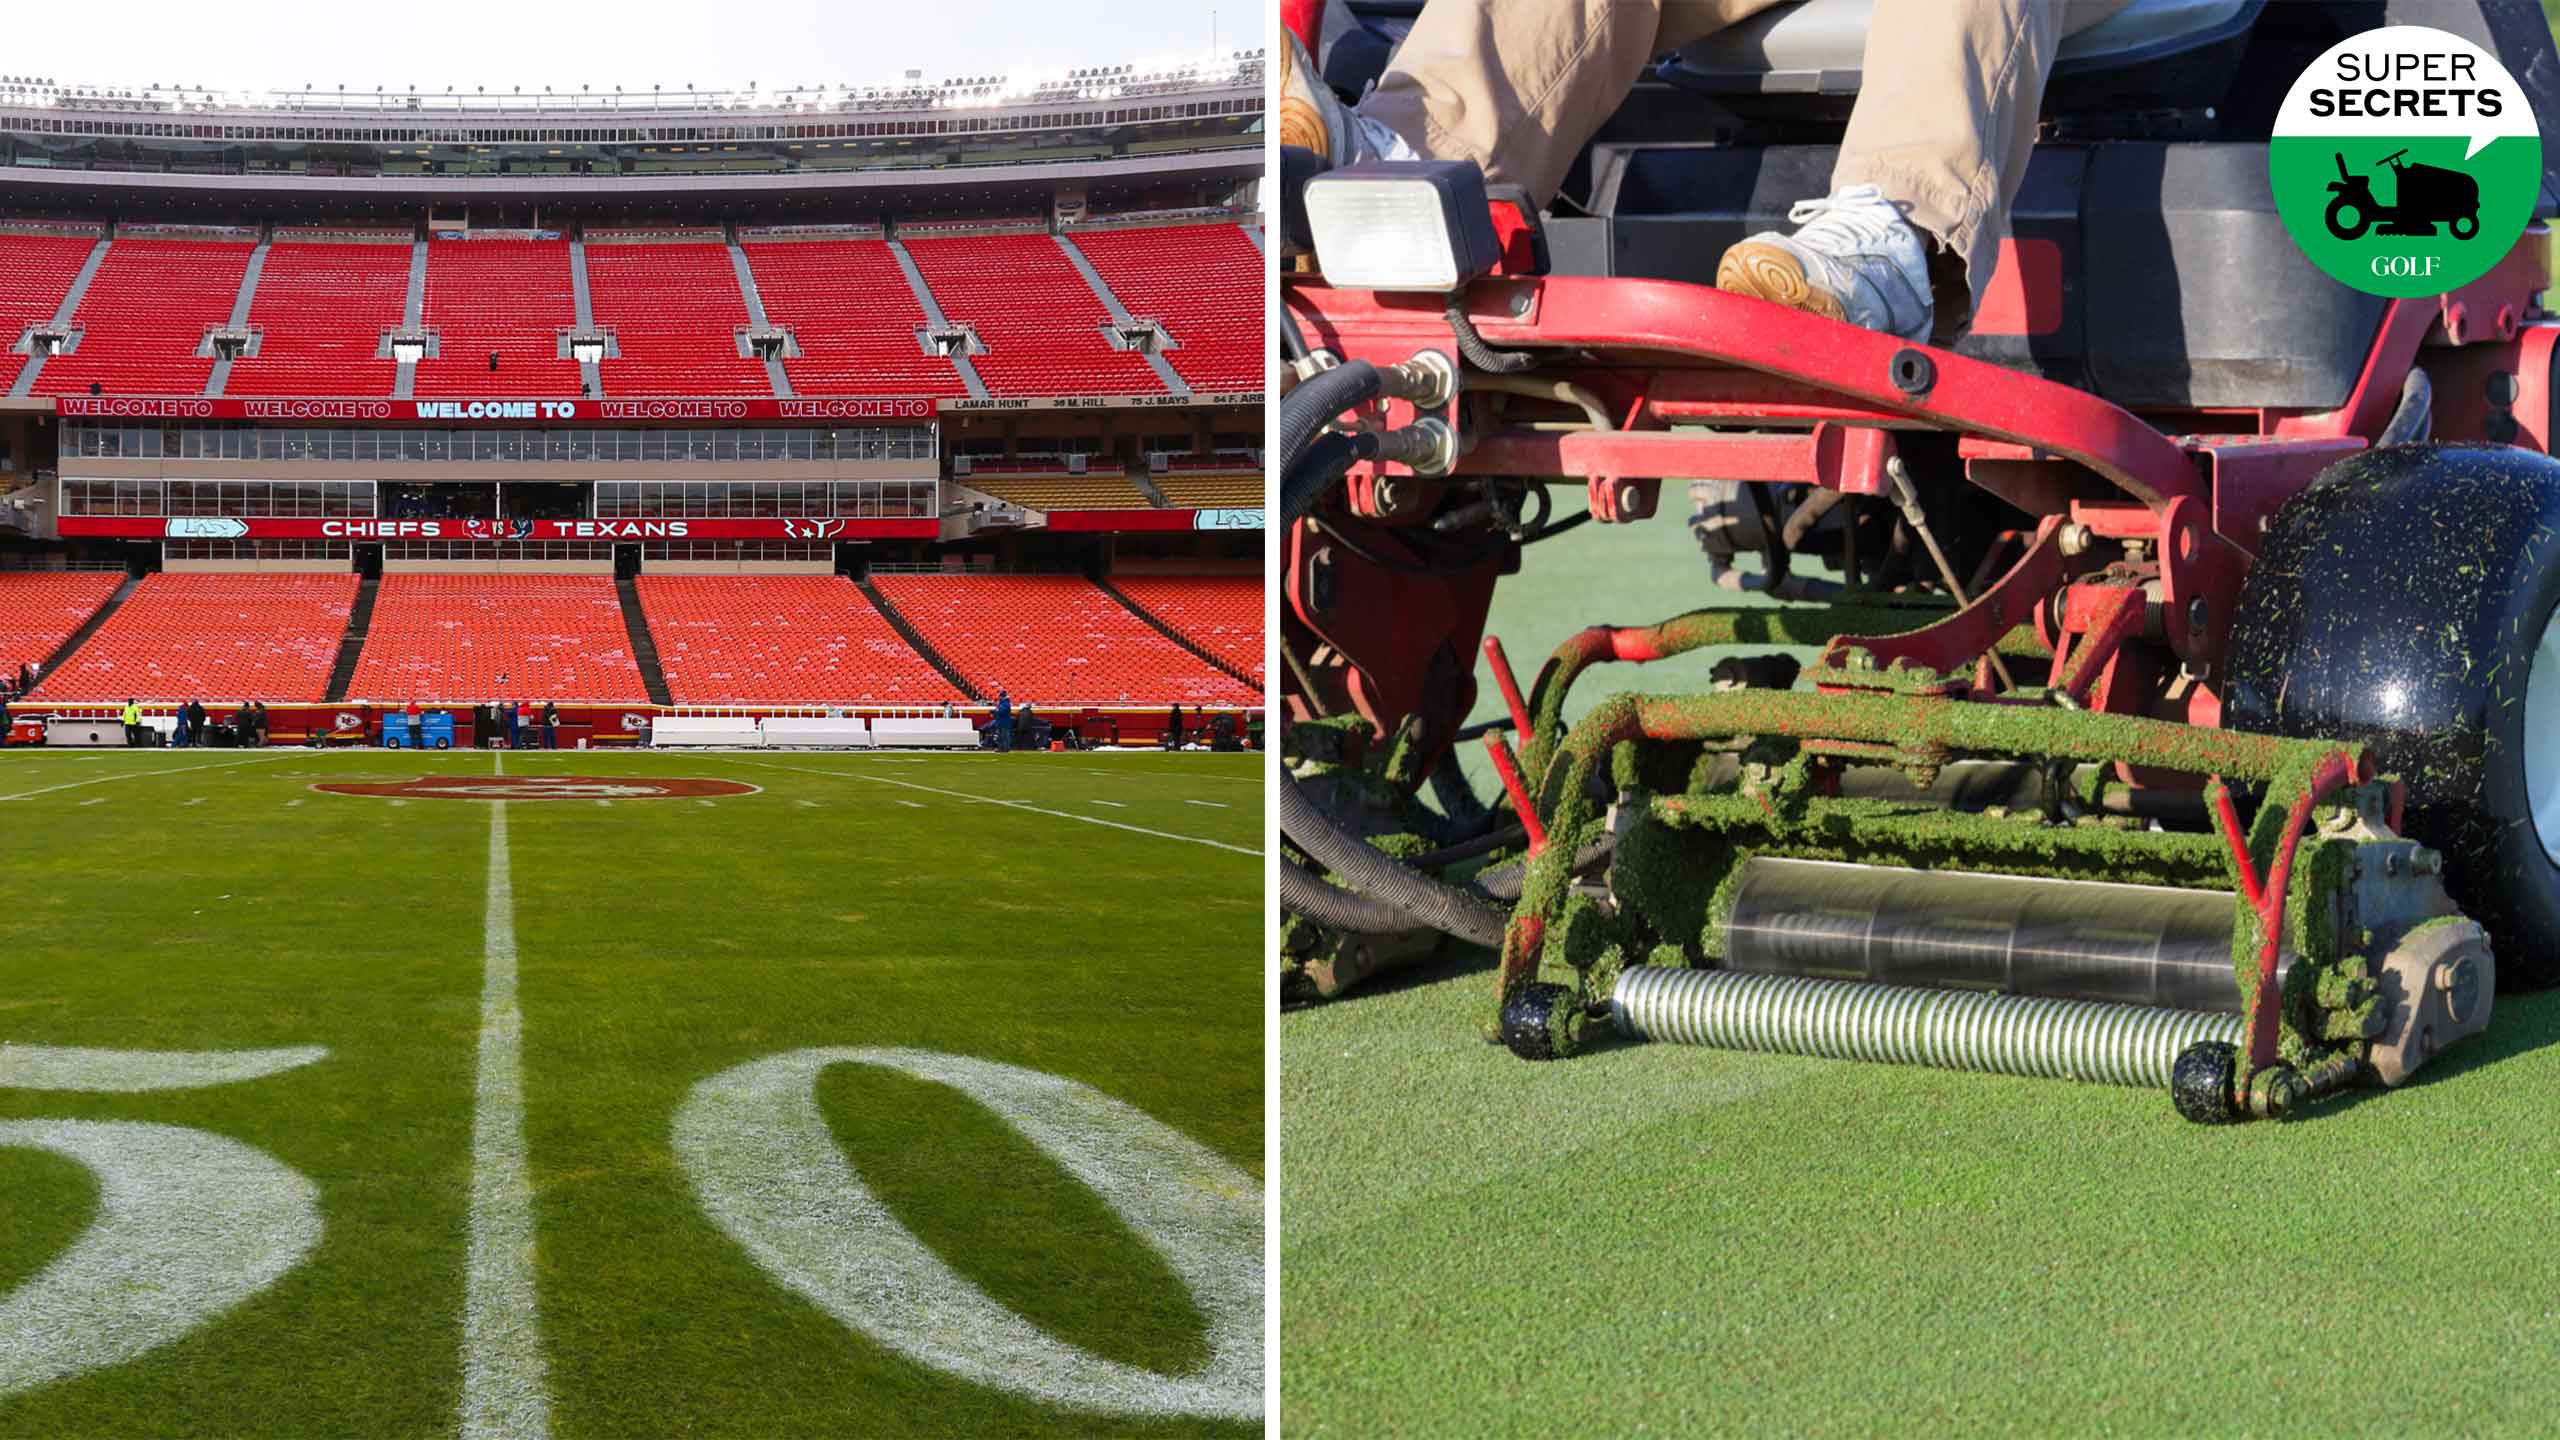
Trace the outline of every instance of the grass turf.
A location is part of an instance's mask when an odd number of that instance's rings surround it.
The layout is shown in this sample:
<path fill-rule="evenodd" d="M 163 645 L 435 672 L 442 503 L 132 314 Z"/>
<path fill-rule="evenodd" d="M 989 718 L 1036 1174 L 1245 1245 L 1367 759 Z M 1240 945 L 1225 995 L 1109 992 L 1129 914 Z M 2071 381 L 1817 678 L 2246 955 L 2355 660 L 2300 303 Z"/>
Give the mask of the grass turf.
<path fill-rule="evenodd" d="M 1080 1414 L 959 1380 L 897 1356 L 785 1290 L 705 1216 L 670 1149 L 671 1117 L 694 1084 L 730 1067 L 798 1047 L 884 1045 L 946 1051 L 1054 1073 L 1129 1103 L 1257 1177 L 1262 1170 L 1260 779 L 1254 756 L 597 755 L 509 755 L 509 774 L 722 777 L 764 787 L 740 798 L 513 802 L 508 806 L 541 1332 L 557 1435 L 1234 1434 L 1248 1427 Z M 322 795 L 315 781 L 493 773 L 492 754 L 33 753 L 0 756 L 0 818 L 13 843 L 0 893 L 0 1041 L 158 1051 L 326 1044 L 325 1061 L 254 1082 L 146 1095 L 0 1091 L 0 1120 L 116 1119 L 198 1127 L 258 1147 L 315 1182 L 326 1230 L 305 1263 L 237 1309 L 136 1361 L 0 1397 L 0 1436 L 451 1434 L 456 1426 L 490 811 L 484 802 Z M 1205 1360 L 1204 1321 L 1178 1281 L 1112 1210 L 992 1114 L 956 1091 L 867 1066 L 826 1071 L 818 1105 L 848 1159 L 904 1225 L 976 1285 L 1062 1340 L 1112 1360 L 1179 1373 Z M 85 1169 L 41 1152 L 0 1147 L 0 1296 L 41 1269 L 91 1223 L 98 1191 Z"/>
<path fill-rule="evenodd" d="M 2206 1130 L 2179 1121 L 2158 1092 L 1669 1046 L 1611 1048 L 1561 1065 L 1530 1066 L 1480 1039 L 1492 977 L 1483 956 L 1409 972 L 1355 998 L 1282 1016 L 1282 1428 L 1287 1434 L 2218 1434 L 2545 1433 L 2560 1396 L 2560 1282 L 2545 1200 L 2560 1164 L 2549 1112 L 2560 1088 L 2560 994 L 2503 999 L 2489 1037 L 2437 1063 L 2408 1091 L 2356 1096 L 2299 1123 Z M 1591 525 L 1533 551 L 1526 573 L 1497 590 L 1494 625 L 1524 667 L 1582 623 L 1650 621 L 1712 600 L 1682 526 L 1675 486 L 1661 519 L 1629 530 Z M 1616 690 L 1701 688 L 1712 651 L 1652 667 L 1602 666 L 1577 686 L 1577 712 Z"/>

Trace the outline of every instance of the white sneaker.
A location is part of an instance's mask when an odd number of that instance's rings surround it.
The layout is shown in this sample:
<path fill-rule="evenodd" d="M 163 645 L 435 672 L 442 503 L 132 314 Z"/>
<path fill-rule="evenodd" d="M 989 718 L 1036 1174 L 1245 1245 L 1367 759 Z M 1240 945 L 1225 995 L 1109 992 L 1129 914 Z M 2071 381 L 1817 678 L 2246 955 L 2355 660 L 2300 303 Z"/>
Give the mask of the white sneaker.
<path fill-rule="evenodd" d="M 1897 206 L 1874 185 L 1858 185 L 1794 205 L 1787 218 L 1799 228 L 1791 235 L 1763 231 L 1729 247 L 1718 265 L 1717 287 L 1918 342 L 1928 339 L 1934 320 L 1933 295 L 1921 239 Z"/>

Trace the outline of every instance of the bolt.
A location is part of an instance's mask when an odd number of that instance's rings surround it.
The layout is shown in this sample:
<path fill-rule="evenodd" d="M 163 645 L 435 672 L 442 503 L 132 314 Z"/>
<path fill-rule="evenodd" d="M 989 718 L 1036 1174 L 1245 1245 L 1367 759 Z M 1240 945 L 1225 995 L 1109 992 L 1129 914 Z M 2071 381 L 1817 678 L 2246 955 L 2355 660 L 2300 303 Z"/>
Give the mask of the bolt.
<path fill-rule="evenodd" d="M 1516 318 L 1525 318 L 1530 313 L 1532 305 L 1532 295 L 1528 289 L 1522 288 L 1514 291 L 1509 300 L 1509 313 Z"/>
<path fill-rule="evenodd" d="M 2443 857 L 2439 853 L 2422 847 L 2416 850 L 2412 856 L 2411 867 L 2414 874 L 2421 875 L 2440 875 L 2443 870 Z"/>
<path fill-rule="evenodd" d="M 2060 551 L 2067 556 L 2077 556 L 2087 551 L 2093 541 L 2093 533 L 2088 525 L 2073 522 L 2063 527 L 2059 533 L 2058 539 Z"/>
<path fill-rule="evenodd" d="M 2384 869 L 2386 876 L 2396 878 L 2401 875 L 2403 868 L 2401 853 L 2394 851 L 2387 854 L 2384 859 Z"/>
<path fill-rule="evenodd" d="M 1374 483 L 1373 502 L 1379 516 L 1390 516 L 1402 511 L 1406 497 L 1404 488 L 1397 477 L 1383 476 Z"/>
<path fill-rule="evenodd" d="M 2196 597 L 2190 601 L 2187 612 L 2187 619 L 2191 632 L 2201 632 L 2206 629 L 2209 616 L 2209 607 L 2204 597 Z"/>
<path fill-rule="evenodd" d="M 1617 518 L 1623 520 L 1634 518 L 1641 502 L 1641 489 L 1634 482 L 1622 482 L 1616 489 L 1614 504 Z"/>

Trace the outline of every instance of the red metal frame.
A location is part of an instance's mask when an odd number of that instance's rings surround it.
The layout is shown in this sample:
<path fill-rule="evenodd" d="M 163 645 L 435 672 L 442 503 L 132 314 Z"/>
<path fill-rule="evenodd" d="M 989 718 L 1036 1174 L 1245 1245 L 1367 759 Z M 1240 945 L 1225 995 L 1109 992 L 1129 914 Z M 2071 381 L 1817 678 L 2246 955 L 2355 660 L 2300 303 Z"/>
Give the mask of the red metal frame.
<path fill-rule="evenodd" d="M 1446 486 L 1482 475 L 1587 482 L 1594 519 L 1606 522 L 1652 514 L 1663 478 L 1811 484 L 1852 494 L 1879 495 L 1901 431 L 1953 431 L 1969 479 L 2039 518 L 2022 556 L 1966 607 L 1912 634 L 1835 638 L 1827 662 L 1861 647 L 1882 667 L 1899 659 L 1959 674 L 2021 622 L 2064 650 L 2047 677 L 2071 697 L 2120 714 L 2174 713 L 2210 725 L 2233 601 L 2268 518 L 2324 468 L 2368 446 L 2386 427 L 2413 364 L 2438 377 L 2438 438 L 2489 438 L 2493 425 L 2540 449 L 2547 444 L 2560 327 L 2533 308 L 2548 277 L 2539 225 L 2485 278 L 2442 298 L 2390 302 L 2347 400 L 2329 411 L 2168 411 L 2154 421 L 2064 384 L 1709 287 L 1650 280 L 1495 275 L 1456 296 L 1457 311 L 1487 346 L 1539 355 L 1538 376 L 1579 386 L 1614 423 L 1585 430 L 1532 425 L 1531 419 L 1583 420 L 1581 410 L 1548 399 L 1465 391 L 1447 413 L 1462 441 L 1452 476 L 1427 478 L 1387 463 L 1353 467 L 1345 521 L 1364 538 L 1426 523 Z M 1292 615 L 1351 663 L 1360 710 L 1388 733 L 1421 697 L 1413 669 L 1446 643 L 1472 648 L 1490 598 L 1491 568 L 1448 577 L 1390 574 L 1320 627 L 1296 603 L 1303 542 L 1291 536 Z M 1343 358 L 1395 364 L 1423 350 L 1459 353 L 1448 297 L 1347 291 L 1292 277 L 1282 295 L 1311 344 Z M 2096 539 L 2143 542 L 2144 551 L 2111 566 L 2091 546 Z M 2515 377 L 2505 420 L 2485 398 L 2493 373 Z M 1368 417 L 1385 427 L 1411 423 L 1413 407 L 1397 401 Z M 1986 665 L 1971 688 L 1979 699 L 1997 692 Z M 1602 630 L 1615 651 L 1644 631 Z M 2167 693 L 2184 670 L 2184 697 Z"/>

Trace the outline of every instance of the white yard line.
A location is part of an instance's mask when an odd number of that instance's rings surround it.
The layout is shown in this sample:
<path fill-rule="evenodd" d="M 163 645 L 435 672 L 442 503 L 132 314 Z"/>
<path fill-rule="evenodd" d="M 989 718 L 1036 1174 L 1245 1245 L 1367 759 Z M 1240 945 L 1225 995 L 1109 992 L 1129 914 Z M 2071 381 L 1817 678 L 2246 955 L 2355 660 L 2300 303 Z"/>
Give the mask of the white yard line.
<path fill-rule="evenodd" d="M 832 778 L 890 785 L 975 803 L 996 805 L 1037 814 L 1198 845 L 1259 858 L 1263 851 L 1204 838 L 1146 828 L 1108 819 L 1055 810 L 1020 801 L 992 798 L 873 775 L 780 765 L 767 762 L 737 759 L 735 763 Z"/>
<path fill-rule="evenodd" d="M 186 765 L 112 774 L 57 784 L 0 796 L 0 801 L 14 801 L 74 788 L 123 780 L 155 776 L 178 775 L 283 759 L 297 752 L 289 750 L 280 750 L 270 755 L 260 755 L 205 764 Z"/>
<path fill-rule="evenodd" d="M 474 1121 L 461 1432 L 467 1440 L 536 1440 L 548 1434 L 549 1403 L 536 1307 L 534 1222 L 523 1124 L 522 1019 L 517 993 L 517 962 L 506 802 L 491 803 L 484 940 L 485 969 Z"/>
<path fill-rule="evenodd" d="M 1089 803 L 1117 808 L 1128 808 L 1121 802 L 1093 799 Z"/>
<path fill-rule="evenodd" d="M 1186 804 L 1208 808 L 1230 808 L 1223 802 L 1211 802 L 1203 800 L 1191 799 L 1185 801 Z"/>

